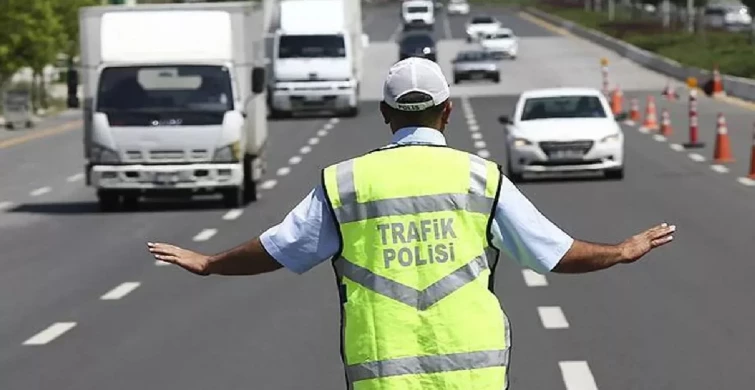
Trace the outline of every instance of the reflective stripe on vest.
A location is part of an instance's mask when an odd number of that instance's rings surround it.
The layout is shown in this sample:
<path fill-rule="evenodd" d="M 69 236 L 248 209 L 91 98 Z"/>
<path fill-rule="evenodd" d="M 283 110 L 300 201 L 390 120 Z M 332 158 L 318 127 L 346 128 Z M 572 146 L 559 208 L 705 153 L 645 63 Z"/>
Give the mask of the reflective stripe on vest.
<path fill-rule="evenodd" d="M 482 390 L 505 389 L 509 349 L 509 325 L 496 298 L 486 287 L 499 253 L 488 246 L 487 232 L 500 181 L 500 173 L 496 165 L 477 156 L 447 148 L 427 147 L 397 147 L 379 151 L 326 168 L 323 176 L 328 202 L 334 213 L 343 239 L 341 256 L 333 261 L 338 281 L 342 284 L 344 357 L 349 385 L 356 389 L 473 388 Z M 427 176 L 416 173 L 432 169 L 424 159 L 424 167 L 416 163 L 421 155 L 439 163 L 440 181 L 429 182 Z M 396 179 L 400 184 L 380 185 L 387 181 L 381 166 L 397 175 L 403 174 L 396 169 L 404 159 L 408 168 L 418 170 Z M 378 261 L 379 251 L 398 251 L 398 257 Z M 421 253 L 425 246 L 437 245 L 435 255 Z M 440 245 L 447 250 L 438 256 Z M 410 226 L 404 233 L 402 226 Z M 433 340 L 434 333 L 441 339 Z"/>

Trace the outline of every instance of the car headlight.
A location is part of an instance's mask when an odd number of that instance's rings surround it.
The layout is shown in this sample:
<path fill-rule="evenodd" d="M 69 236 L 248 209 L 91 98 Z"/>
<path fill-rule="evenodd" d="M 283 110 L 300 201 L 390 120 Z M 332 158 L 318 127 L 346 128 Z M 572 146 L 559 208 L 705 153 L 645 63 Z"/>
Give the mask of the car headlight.
<path fill-rule="evenodd" d="M 216 149 L 213 160 L 215 162 L 225 162 L 229 163 L 234 162 L 238 162 L 240 159 L 240 142 L 236 141 L 226 146 Z"/>
<path fill-rule="evenodd" d="M 515 138 L 513 143 L 514 147 L 520 147 L 532 145 L 532 141 L 531 143 L 529 140 L 522 138 Z"/>
<path fill-rule="evenodd" d="M 617 142 L 621 139 L 620 138 L 619 134 L 615 134 L 613 135 L 607 136 L 601 139 L 600 142 L 603 143 L 612 143 Z"/>
<path fill-rule="evenodd" d="M 425 49 L 424 47 L 422 51 L 423 53 L 424 54 L 430 54 L 432 52 L 431 48 L 427 47 L 425 47 Z"/>
<path fill-rule="evenodd" d="M 113 150 L 98 144 L 93 144 L 91 148 L 91 161 L 95 163 L 119 163 L 120 159 L 116 151 Z"/>

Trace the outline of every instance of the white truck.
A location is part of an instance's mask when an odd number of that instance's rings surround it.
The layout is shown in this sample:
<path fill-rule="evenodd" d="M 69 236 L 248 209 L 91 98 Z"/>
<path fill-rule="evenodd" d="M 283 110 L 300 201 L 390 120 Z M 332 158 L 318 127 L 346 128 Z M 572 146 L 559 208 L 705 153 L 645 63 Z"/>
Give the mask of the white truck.
<path fill-rule="evenodd" d="M 358 115 L 358 106 L 363 54 L 364 49 L 368 44 L 368 38 L 362 31 L 361 1 L 353 0 L 280 0 L 274 8 L 275 14 L 273 18 L 272 70 L 273 76 L 270 81 L 269 103 L 272 117 L 286 117 L 298 112 L 326 111 L 353 116 Z"/>
<path fill-rule="evenodd" d="M 267 0 L 263 4 L 250 2 L 85 7 L 79 12 L 82 80 L 84 95 L 84 143 L 87 185 L 96 189 L 100 207 L 103 211 L 135 207 L 142 196 L 188 197 L 209 193 L 221 193 L 226 207 L 239 207 L 257 198 L 256 183 L 265 171 L 264 155 L 267 137 L 266 84 L 264 61 L 264 35 L 269 29 L 272 4 Z"/>

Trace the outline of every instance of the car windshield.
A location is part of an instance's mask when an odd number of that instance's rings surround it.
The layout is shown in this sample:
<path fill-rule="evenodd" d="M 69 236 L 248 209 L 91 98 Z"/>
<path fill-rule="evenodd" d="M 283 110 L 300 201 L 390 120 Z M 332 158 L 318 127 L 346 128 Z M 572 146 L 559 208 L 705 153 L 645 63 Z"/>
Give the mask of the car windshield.
<path fill-rule="evenodd" d="M 480 51 L 478 52 L 463 52 L 459 53 L 457 57 L 457 61 L 462 62 L 471 62 L 486 61 L 491 59 L 493 57 L 487 52 Z"/>
<path fill-rule="evenodd" d="M 425 13 L 429 12 L 429 8 L 425 6 L 411 6 L 407 7 L 407 12 L 410 13 Z"/>
<path fill-rule="evenodd" d="M 606 113 L 598 97 L 594 96 L 558 96 L 554 97 L 530 98 L 525 102 L 521 117 L 521 121 L 556 118 L 606 118 Z"/>
<path fill-rule="evenodd" d="M 487 24 L 494 23 L 494 21 L 492 17 L 486 16 L 479 16 L 481 17 L 476 17 L 472 18 L 471 23 L 472 24 Z"/>
<path fill-rule="evenodd" d="M 341 58 L 346 56 L 345 43 L 342 35 L 282 35 L 279 41 L 278 58 Z"/>

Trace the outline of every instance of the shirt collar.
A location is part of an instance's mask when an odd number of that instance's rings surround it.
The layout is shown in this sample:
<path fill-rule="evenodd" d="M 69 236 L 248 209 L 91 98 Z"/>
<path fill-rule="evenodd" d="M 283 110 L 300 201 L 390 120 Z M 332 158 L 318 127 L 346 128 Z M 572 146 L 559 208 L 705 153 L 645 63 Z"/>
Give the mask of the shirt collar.
<path fill-rule="evenodd" d="M 443 134 L 439 131 L 435 129 L 426 127 L 404 127 L 395 132 L 390 143 L 399 145 L 408 144 L 426 144 L 446 146 L 446 140 Z"/>

